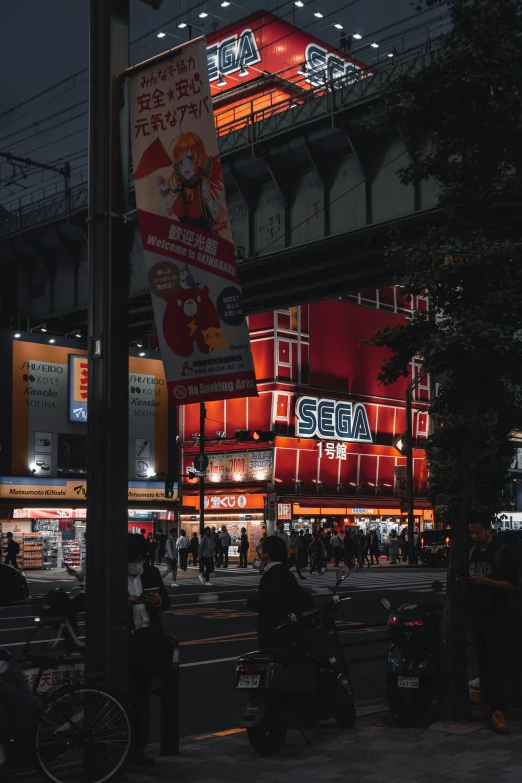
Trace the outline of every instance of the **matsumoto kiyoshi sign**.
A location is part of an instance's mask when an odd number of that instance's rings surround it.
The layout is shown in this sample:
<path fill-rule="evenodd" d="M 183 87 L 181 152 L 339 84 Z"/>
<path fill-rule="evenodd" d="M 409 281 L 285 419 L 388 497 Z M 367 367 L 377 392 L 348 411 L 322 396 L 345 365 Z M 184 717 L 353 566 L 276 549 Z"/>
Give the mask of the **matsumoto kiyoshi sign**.
<path fill-rule="evenodd" d="M 324 439 L 363 443 L 373 443 L 366 409 L 363 404 L 306 396 L 302 396 L 296 402 L 296 437 L 311 438 L 317 437 Z"/>

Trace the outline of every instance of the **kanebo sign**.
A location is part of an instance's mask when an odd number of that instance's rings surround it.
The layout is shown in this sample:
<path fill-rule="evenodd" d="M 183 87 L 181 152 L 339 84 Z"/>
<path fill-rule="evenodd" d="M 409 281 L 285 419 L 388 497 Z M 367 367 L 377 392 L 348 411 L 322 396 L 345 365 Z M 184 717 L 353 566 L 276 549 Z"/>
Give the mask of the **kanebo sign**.
<path fill-rule="evenodd" d="M 299 398 L 296 403 L 296 437 L 311 438 L 316 436 L 322 439 L 332 439 L 343 441 L 365 443 L 373 443 L 365 406 L 360 403 L 356 403 L 304 396 Z"/>

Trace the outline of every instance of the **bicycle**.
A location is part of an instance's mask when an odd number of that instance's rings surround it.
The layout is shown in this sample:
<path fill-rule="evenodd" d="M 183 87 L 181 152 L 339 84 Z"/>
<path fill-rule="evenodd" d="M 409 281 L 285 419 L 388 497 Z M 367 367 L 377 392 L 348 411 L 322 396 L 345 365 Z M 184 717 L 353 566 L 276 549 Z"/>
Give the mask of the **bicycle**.
<path fill-rule="evenodd" d="M 71 599 L 62 591 L 53 591 L 45 597 L 40 607 L 42 615 L 26 641 L 23 658 L 39 667 L 31 690 L 40 702 L 41 712 L 32 742 L 36 763 L 45 776 L 56 783 L 107 783 L 125 769 L 132 745 L 132 725 L 128 710 L 121 702 L 120 697 L 101 681 L 103 674 L 82 674 L 70 677 L 44 692 L 38 690 L 45 670 L 84 663 L 81 655 L 71 655 L 72 650 L 83 652 L 85 644 L 78 637 Z M 44 644 L 44 651 L 35 653 L 30 649 L 33 644 Z M 56 653 L 56 649 L 62 641 L 66 652 Z M 44 638 L 39 638 L 45 630 Z"/>

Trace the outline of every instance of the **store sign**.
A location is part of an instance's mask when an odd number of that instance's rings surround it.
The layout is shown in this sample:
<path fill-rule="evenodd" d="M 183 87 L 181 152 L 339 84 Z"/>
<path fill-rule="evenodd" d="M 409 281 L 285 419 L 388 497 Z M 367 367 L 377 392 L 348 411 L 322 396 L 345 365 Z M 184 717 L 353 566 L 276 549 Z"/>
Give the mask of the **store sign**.
<path fill-rule="evenodd" d="M 326 440 L 333 439 L 341 441 L 364 443 L 373 443 L 366 409 L 363 404 L 315 397 L 303 396 L 296 401 L 296 437 L 307 438 L 319 437 Z"/>
<path fill-rule="evenodd" d="M 337 54 L 329 53 L 327 49 L 315 43 L 311 43 L 306 48 L 305 56 L 306 70 L 306 81 L 314 87 L 324 85 L 325 81 L 334 83 L 335 88 L 339 89 L 344 86 L 351 83 L 355 80 L 355 76 L 360 67 L 352 61 L 348 61 L 342 58 Z"/>
<path fill-rule="evenodd" d="M 158 336 L 171 403 L 175 405 L 258 395 L 248 329 L 243 307 L 216 133 L 207 67 L 206 41 L 201 38 L 170 51 L 168 59 L 150 60 L 147 68 L 128 74 L 133 168 L 138 217 Z M 223 54 L 235 69 L 235 54 Z M 242 44 L 244 51 L 248 45 L 245 38 Z"/>
<path fill-rule="evenodd" d="M 88 360 L 86 355 L 82 355 L 70 354 L 68 358 L 69 382 L 69 398 L 68 413 L 69 421 L 82 423 L 87 421 L 88 378 Z"/>
<path fill-rule="evenodd" d="M 86 509 L 58 508 L 22 508 L 13 510 L 13 518 L 18 519 L 23 519 L 27 518 L 48 520 L 55 519 L 86 519 Z"/>
<path fill-rule="evenodd" d="M 245 29 L 239 34 L 234 34 L 207 47 L 207 59 L 208 73 L 210 82 L 217 80 L 220 74 L 225 76 L 238 71 L 242 68 L 262 61 L 254 32 L 250 29 Z"/>
<path fill-rule="evenodd" d="M 45 483 L 29 478 L 7 477 L 0 477 L 0 499 L 23 502 L 23 500 L 33 499 L 40 500 L 44 498 L 48 501 L 54 500 L 67 500 L 86 501 L 86 480 L 50 479 Z M 165 502 L 164 487 L 164 482 L 141 482 L 129 481 L 128 486 L 128 501 L 147 501 L 154 500 Z M 174 482 L 174 501 L 179 499 L 179 484 Z M 33 516 L 30 512 L 27 516 Z"/>
<path fill-rule="evenodd" d="M 209 460 L 207 470 L 205 475 L 208 480 L 215 482 L 238 481 L 236 482 L 268 481 L 272 480 L 273 460 L 273 450 L 257 450 L 250 452 L 207 453 Z M 193 466 L 193 457 L 186 457 L 186 468 Z"/>
<path fill-rule="evenodd" d="M 261 493 L 257 494 L 252 493 L 236 494 L 231 493 L 229 494 L 205 494 L 204 509 L 212 511 L 232 511 L 241 513 L 245 513 L 246 510 L 255 509 L 263 510 L 265 503 L 265 495 Z M 199 508 L 199 496 L 188 496 L 184 495 L 184 500 L 198 510 Z"/>

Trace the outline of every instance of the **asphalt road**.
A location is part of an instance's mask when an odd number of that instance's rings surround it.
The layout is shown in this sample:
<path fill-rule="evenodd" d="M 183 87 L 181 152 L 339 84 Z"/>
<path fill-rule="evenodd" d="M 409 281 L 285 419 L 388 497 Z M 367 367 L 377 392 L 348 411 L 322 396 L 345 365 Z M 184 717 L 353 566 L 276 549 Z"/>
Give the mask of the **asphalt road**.
<path fill-rule="evenodd" d="M 246 695 L 234 689 L 234 659 L 239 655 L 256 648 L 256 616 L 244 608 L 245 599 L 257 588 L 260 575 L 231 568 L 225 573 L 219 571 L 211 588 L 199 584 L 196 571 L 190 570 L 179 578 L 179 588 L 167 587 L 173 604 L 163 616 L 165 630 L 178 638 L 180 645 L 180 736 L 212 732 L 233 728 L 240 723 L 246 700 Z M 352 667 L 356 701 L 361 710 L 382 705 L 386 663 L 385 656 L 389 646 L 386 630 L 387 612 L 380 606 L 380 598 L 387 597 L 393 605 L 425 597 L 430 593 L 431 581 L 445 578 L 441 570 L 423 568 L 415 569 L 382 565 L 351 574 L 340 591 L 353 594 L 352 600 L 343 602 L 336 616 Z M 77 583 L 70 578 L 46 572 L 33 575 L 29 572 L 31 599 L 8 608 L 0 608 L 0 645 L 21 656 L 25 640 L 34 625 L 34 598 L 58 586 L 68 590 Z M 335 578 L 332 568 L 326 575 L 310 577 L 301 584 L 315 590 L 334 586 Z"/>

